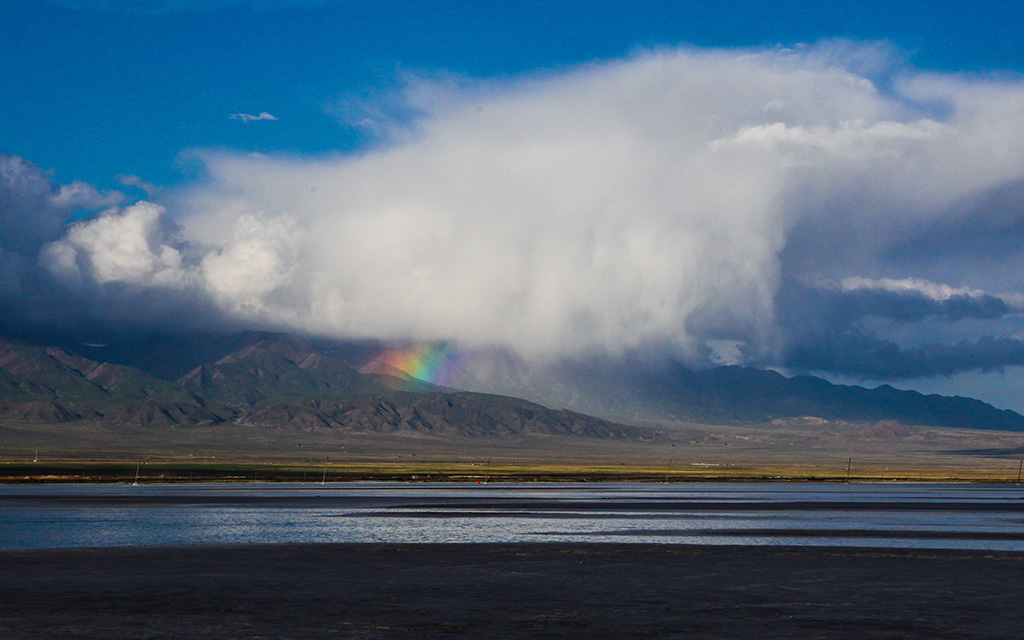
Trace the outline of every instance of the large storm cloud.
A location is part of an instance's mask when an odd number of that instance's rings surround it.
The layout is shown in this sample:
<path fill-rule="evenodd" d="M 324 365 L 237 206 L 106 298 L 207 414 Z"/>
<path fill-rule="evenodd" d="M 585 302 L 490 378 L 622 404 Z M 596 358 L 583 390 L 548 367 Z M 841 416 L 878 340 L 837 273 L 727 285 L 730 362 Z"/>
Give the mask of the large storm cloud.
<path fill-rule="evenodd" d="M 160 318 L 171 301 L 203 312 L 183 315 L 339 337 L 448 342 L 468 347 L 501 347 L 531 358 L 662 350 L 690 364 L 727 361 L 878 377 L 928 375 L 1022 363 L 1019 316 L 1024 304 L 1020 246 L 1024 226 L 1024 80 L 926 73 L 908 67 L 886 47 L 832 42 L 794 49 L 706 51 L 670 49 L 513 80 L 481 81 L 435 74 L 412 76 L 383 105 L 366 104 L 354 122 L 380 137 L 361 153 L 307 158 L 199 151 L 208 176 L 155 202 L 114 207 L 55 229 L 54 184 L 46 185 L 38 220 L 1 234 L 0 246 L 28 262 L 53 296 L 74 300 L 93 321 Z M 17 204 L 0 214 L 7 218 L 34 214 Z M 26 292 L 9 283 L 8 301 Z"/>

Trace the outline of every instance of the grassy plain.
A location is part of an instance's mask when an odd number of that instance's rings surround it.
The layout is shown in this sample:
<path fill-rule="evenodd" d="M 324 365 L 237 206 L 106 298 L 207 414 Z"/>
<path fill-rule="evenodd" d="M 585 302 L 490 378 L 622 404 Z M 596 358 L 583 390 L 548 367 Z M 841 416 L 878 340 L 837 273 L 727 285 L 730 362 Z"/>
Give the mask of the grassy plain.
<path fill-rule="evenodd" d="M 226 426 L 173 429 L 100 429 L 87 424 L 34 425 L 30 428 L 0 427 L 0 482 L 102 482 L 259 481 L 337 481 L 370 479 L 416 481 L 619 481 L 806 480 L 835 481 L 858 480 L 1016 482 L 1024 452 L 1024 434 L 1019 433 L 793 420 L 751 427 L 673 423 L 644 423 L 659 435 L 642 441 L 558 437 L 484 438 L 449 439 L 407 434 L 351 434 L 328 429 L 307 431 Z"/>

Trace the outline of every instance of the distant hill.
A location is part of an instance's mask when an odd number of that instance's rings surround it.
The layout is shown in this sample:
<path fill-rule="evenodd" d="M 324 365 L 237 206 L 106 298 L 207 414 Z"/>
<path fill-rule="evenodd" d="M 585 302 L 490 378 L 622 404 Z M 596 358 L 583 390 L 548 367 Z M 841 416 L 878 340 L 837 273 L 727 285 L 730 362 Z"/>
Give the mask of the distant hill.
<path fill-rule="evenodd" d="M 306 340 L 273 332 L 247 331 L 225 336 L 197 332 L 139 337 L 106 345 L 35 346 L 12 341 L 0 342 L 0 418 L 33 421 L 93 420 L 141 425 L 243 424 L 292 428 L 317 428 L 452 435 L 534 433 L 643 438 L 651 434 L 614 423 L 625 420 L 667 420 L 711 424 L 766 424 L 779 419 L 810 417 L 860 423 L 895 421 L 907 425 L 1024 431 L 1024 416 L 970 398 L 926 395 L 885 385 L 875 388 L 835 384 L 813 376 L 786 377 L 776 372 L 733 366 L 697 371 L 676 364 L 600 359 L 531 367 L 511 357 L 474 360 L 451 385 L 465 391 L 438 387 L 376 360 L 387 345 Z"/>
<path fill-rule="evenodd" d="M 0 340 L 0 422 L 17 424 L 89 422 L 99 426 L 183 427 L 229 423 L 256 428 L 331 429 L 357 433 L 403 433 L 412 435 L 469 437 L 486 436 L 553 435 L 645 440 L 656 435 L 653 431 L 621 425 L 569 411 L 555 411 L 531 402 L 497 395 L 448 391 L 407 376 L 398 377 L 382 373 L 364 373 L 293 336 L 262 332 L 247 332 L 219 340 L 199 335 L 199 343 L 209 346 L 210 361 L 199 365 L 174 380 L 165 380 L 127 365 L 95 361 L 60 347 L 45 347 Z M 190 359 L 201 359 L 201 351 L 184 339 L 181 353 L 169 348 L 177 363 L 165 367 L 142 348 L 119 347 L 121 356 L 137 352 L 151 371 L 172 371 Z M 177 344 L 169 338 L 162 345 Z M 94 353 L 103 347 L 91 346 Z"/>
<path fill-rule="evenodd" d="M 58 347 L 41 348 L 29 345 L 0 341 L 0 419 L 33 422 L 67 422 L 81 419 L 139 426 L 160 426 L 207 423 L 223 420 L 228 413 L 215 409 L 180 385 L 160 379 L 126 366 L 94 361 L 68 352 Z"/>
<path fill-rule="evenodd" d="M 858 386 L 837 385 L 820 378 L 809 376 L 786 377 L 776 372 L 733 366 L 726 366 L 699 372 L 678 369 L 658 379 L 655 385 L 649 377 L 641 383 L 666 408 L 703 418 L 741 422 L 767 422 L 781 417 L 808 416 L 856 422 L 898 421 L 905 424 L 928 426 L 1024 431 L 1024 416 L 1008 410 L 1000 410 L 977 399 L 922 394 L 915 391 L 898 390 L 886 384 L 872 389 Z"/>
<path fill-rule="evenodd" d="M 477 368 L 485 374 L 461 383 L 482 389 L 528 398 L 535 401 L 613 419 L 659 419 L 711 424 L 760 424 L 783 418 L 812 417 L 852 422 L 896 421 L 910 425 L 1015 431 L 1024 431 L 1024 416 L 1009 410 L 1001 410 L 977 399 L 923 394 L 882 385 L 876 388 L 835 384 L 814 376 L 787 377 L 774 371 L 732 366 L 695 371 L 676 364 L 651 365 L 644 363 L 606 360 L 557 364 L 533 369 L 513 362 Z"/>

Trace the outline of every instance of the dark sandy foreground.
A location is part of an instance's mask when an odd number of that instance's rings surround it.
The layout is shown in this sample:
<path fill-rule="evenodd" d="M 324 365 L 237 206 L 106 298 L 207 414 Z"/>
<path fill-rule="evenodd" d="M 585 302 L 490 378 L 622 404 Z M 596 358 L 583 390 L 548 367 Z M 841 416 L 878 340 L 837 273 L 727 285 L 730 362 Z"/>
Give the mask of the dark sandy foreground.
<path fill-rule="evenodd" d="M 403 545 L 301 545 L 17 551 L 0 551 L 0 639 L 153 638 L 638 638 L 1016 638 L 1024 637 L 1024 554 L 757 547 L 701 547 L 638 545 Z"/>

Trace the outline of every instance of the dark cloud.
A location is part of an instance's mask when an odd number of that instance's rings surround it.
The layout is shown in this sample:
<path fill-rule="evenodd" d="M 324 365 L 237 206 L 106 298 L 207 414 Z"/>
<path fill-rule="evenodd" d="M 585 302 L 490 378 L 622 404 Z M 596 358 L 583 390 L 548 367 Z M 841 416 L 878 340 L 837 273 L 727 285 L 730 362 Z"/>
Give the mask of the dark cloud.
<path fill-rule="evenodd" d="M 971 319 L 991 320 L 1021 313 L 1022 309 L 999 296 L 984 292 L 957 290 L 925 281 L 909 280 L 896 281 L 852 279 L 840 285 L 808 286 L 789 280 L 781 287 L 777 299 L 781 313 L 789 325 L 803 326 L 824 323 L 834 326 L 844 326 L 866 318 L 885 319 L 903 323 L 917 323 L 932 318 L 940 318 L 952 321 Z"/>
<path fill-rule="evenodd" d="M 937 260 L 952 261 L 962 268 L 967 261 L 988 263 L 995 261 L 1003 261 L 1024 251 L 1024 180 L 1012 180 L 958 201 L 933 219 L 922 221 L 886 249 L 883 256 L 889 262 L 900 264 L 929 264 Z"/>
<path fill-rule="evenodd" d="M 80 182 L 75 182 L 58 187 L 54 185 L 49 174 L 24 158 L 0 152 L 0 250 L 27 256 L 33 255 L 43 243 L 59 238 L 63 230 L 63 225 L 77 209 L 93 209 L 114 204 L 122 200 L 122 196 L 117 193 L 100 193 L 90 186 Z"/>
<path fill-rule="evenodd" d="M 813 341 L 796 341 L 788 348 L 785 365 L 794 369 L 827 372 L 869 379 L 909 379 L 949 375 L 969 371 L 993 372 L 1014 365 L 1024 365 L 1024 341 L 1013 338 L 984 336 L 975 340 L 965 340 L 955 344 L 930 344 L 913 347 L 902 347 L 892 341 L 883 339 L 864 329 L 851 328 L 843 332 L 820 336 L 826 338 Z"/>
<path fill-rule="evenodd" d="M 119 208 L 124 196 L 118 192 L 101 193 L 85 183 L 56 184 L 49 173 L 21 157 L 0 153 L 0 333 L 24 335 L 99 335 L 146 329 L 176 329 L 221 323 L 221 315 L 203 292 L 188 285 L 188 257 L 182 255 L 183 244 L 175 239 L 176 228 L 159 206 L 147 202 Z M 85 216 L 75 221 L 76 212 Z"/>
<path fill-rule="evenodd" d="M 915 378 L 953 374 L 966 371 L 990 371 L 1024 363 L 1024 343 L 1016 338 L 985 336 L 971 339 L 963 338 L 951 344 L 936 342 L 914 346 L 901 346 L 897 341 L 883 337 L 869 327 L 872 320 L 883 320 L 888 325 L 909 325 L 917 328 L 912 332 L 922 343 L 937 321 L 944 328 L 955 327 L 962 320 L 991 321 L 1019 315 L 1020 308 L 995 295 L 979 292 L 959 293 L 925 282 L 855 282 L 861 286 L 844 288 L 837 286 L 812 287 L 789 281 L 781 288 L 777 301 L 781 322 L 787 335 L 787 345 L 782 364 L 793 369 L 828 372 L 873 379 Z"/>

